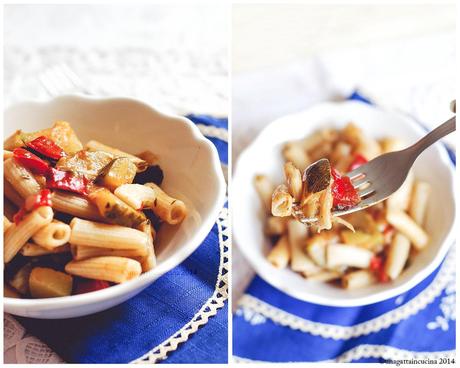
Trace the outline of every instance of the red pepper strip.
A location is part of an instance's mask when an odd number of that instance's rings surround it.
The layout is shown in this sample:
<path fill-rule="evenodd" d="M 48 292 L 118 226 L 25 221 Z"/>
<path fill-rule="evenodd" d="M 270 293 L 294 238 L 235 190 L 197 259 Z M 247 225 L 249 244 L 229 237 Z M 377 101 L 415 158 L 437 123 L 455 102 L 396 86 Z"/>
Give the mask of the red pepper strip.
<path fill-rule="evenodd" d="M 74 294 L 82 294 L 99 290 L 104 289 L 110 287 L 110 286 L 109 282 L 101 280 L 77 279 L 77 283 L 75 289 Z"/>
<path fill-rule="evenodd" d="M 379 282 L 384 283 L 389 281 L 389 276 L 385 273 L 384 269 L 384 265 L 383 258 L 380 256 L 372 256 L 369 268 L 376 276 Z"/>
<path fill-rule="evenodd" d="M 331 187 L 331 191 L 333 196 L 333 207 L 340 209 L 344 209 L 352 207 L 356 205 L 360 202 L 360 198 L 357 192 L 354 188 L 348 176 L 341 176 L 339 172 L 332 167 L 331 172 L 333 179 L 333 183 Z"/>
<path fill-rule="evenodd" d="M 33 172 L 35 174 L 43 175 L 47 173 L 49 166 L 47 162 L 41 159 L 37 156 L 26 150 L 22 148 L 15 148 L 13 151 L 13 156 L 16 162 Z"/>
<path fill-rule="evenodd" d="M 50 168 L 47 174 L 47 180 L 46 185 L 48 188 L 59 189 L 73 192 L 85 195 L 89 194 L 88 193 L 88 180 L 84 177 L 77 176 L 71 172 L 62 171 L 54 168 Z"/>
<path fill-rule="evenodd" d="M 64 151 L 54 142 L 50 139 L 44 136 L 39 136 L 39 137 L 27 143 L 26 145 L 42 155 L 49 157 L 56 160 L 60 159 L 64 155 Z"/>
<path fill-rule="evenodd" d="M 23 219 L 26 214 L 41 206 L 52 206 L 51 195 L 51 191 L 48 189 L 42 189 L 38 194 L 29 196 L 26 199 L 24 204 L 17 213 L 13 216 L 13 220 L 16 225 Z"/>
<path fill-rule="evenodd" d="M 368 162 L 368 161 L 365 157 L 360 154 L 356 154 L 348 169 L 348 172 L 353 170 L 359 167 Z"/>

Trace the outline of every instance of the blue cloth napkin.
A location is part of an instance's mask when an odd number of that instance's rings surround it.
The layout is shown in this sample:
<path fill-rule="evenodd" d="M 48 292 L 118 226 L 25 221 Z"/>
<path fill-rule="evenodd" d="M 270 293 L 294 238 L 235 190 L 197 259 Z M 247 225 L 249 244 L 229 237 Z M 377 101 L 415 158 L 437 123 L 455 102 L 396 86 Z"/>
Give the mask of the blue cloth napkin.
<path fill-rule="evenodd" d="M 165 363 L 224 363 L 228 361 L 227 325 L 228 313 L 227 304 L 224 300 L 227 286 L 224 276 L 227 272 L 228 250 L 227 208 L 224 208 L 212 230 L 197 250 L 181 264 L 160 278 L 141 293 L 124 303 L 108 310 L 93 315 L 72 319 L 46 320 L 18 318 L 28 331 L 46 343 L 68 363 L 128 363 L 139 359 L 151 362 L 159 362 L 166 357 Z M 189 116 L 199 127 L 204 124 L 217 129 L 223 139 L 228 128 L 228 119 L 217 119 L 206 116 Z M 227 159 L 228 151 L 227 142 L 213 136 L 213 129 L 206 132 L 218 149 L 220 157 Z M 193 326 L 202 325 L 196 332 L 186 326 L 192 321 Z M 189 340 L 176 346 L 187 335 Z"/>
<path fill-rule="evenodd" d="M 345 308 L 322 306 L 298 300 L 273 287 L 256 275 L 240 301 L 233 319 L 233 354 L 236 361 L 245 362 L 257 361 L 278 362 L 311 362 L 328 361 L 351 362 L 381 362 L 390 360 L 413 359 L 437 359 L 438 363 L 453 363 L 455 347 L 455 256 L 453 248 L 438 268 L 417 286 L 403 294 L 385 301 L 366 306 Z M 356 91 L 349 99 L 367 103 L 371 102 Z M 450 151 L 451 158 L 456 156 Z"/>

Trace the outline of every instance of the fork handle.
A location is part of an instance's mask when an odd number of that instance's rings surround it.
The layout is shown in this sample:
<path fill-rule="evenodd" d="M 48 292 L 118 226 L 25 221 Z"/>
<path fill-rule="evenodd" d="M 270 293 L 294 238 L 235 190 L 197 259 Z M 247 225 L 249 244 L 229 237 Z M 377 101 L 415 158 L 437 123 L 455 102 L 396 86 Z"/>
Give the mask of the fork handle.
<path fill-rule="evenodd" d="M 429 133 L 412 146 L 410 148 L 417 156 L 427 148 L 440 139 L 456 130 L 456 117 L 454 116 L 448 120 L 444 123 Z"/>

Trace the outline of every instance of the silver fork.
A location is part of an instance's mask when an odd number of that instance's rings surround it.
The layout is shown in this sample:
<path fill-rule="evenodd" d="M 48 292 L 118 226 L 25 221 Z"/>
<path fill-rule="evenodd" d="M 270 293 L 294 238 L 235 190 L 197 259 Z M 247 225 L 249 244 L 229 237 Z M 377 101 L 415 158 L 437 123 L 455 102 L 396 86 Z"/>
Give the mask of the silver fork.
<path fill-rule="evenodd" d="M 417 158 L 424 150 L 440 139 L 456 130 L 456 117 L 454 116 L 428 134 L 413 145 L 403 150 L 388 153 L 381 155 L 365 164 L 346 174 L 350 179 L 354 188 L 357 190 L 361 200 L 358 205 L 344 210 L 337 210 L 332 212 L 333 217 L 341 216 L 365 209 L 384 200 L 401 187 L 405 180 L 408 174 L 410 169 Z M 298 221 L 307 224 L 312 224 L 318 221 L 317 217 L 308 218 L 304 216 L 302 211 L 296 210 L 294 215 Z"/>

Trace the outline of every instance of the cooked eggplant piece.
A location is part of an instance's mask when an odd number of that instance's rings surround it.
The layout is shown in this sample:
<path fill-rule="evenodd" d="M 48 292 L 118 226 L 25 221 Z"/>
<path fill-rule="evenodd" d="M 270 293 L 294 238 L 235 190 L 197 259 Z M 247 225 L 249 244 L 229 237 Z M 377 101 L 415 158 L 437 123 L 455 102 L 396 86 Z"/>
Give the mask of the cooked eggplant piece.
<path fill-rule="evenodd" d="M 332 178 L 331 171 L 331 167 L 328 159 L 321 159 L 308 166 L 305 170 L 303 174 L 303 180 L 305 183 L 304 189 L 307 195 L 310 193 L 317 193 L 326 189 L 330 185 Z"/>
<path fill-rule="evenodd" d="M 56 168 L 60 170 L 73 172 L 77 174 L 82 175 L 91 180 L 94 180 L 108 164 L 112 163 L 113 157 L 110 153 L 99 151 L 91 152 L 87 151 L 80 151 L 70 156 L 63 157 L 56 163 Z"/>
<path fill-rule="evenodd" d="M 138 211 L 132 208 L 117 197 L 107 189 L 102 188 L 93 192 L 89 195 L 89 199 L 97 206 L 100 213 L 108 223 L 137 228 L 141 223 L 148 220 L 142 211 Z"/>
<path fill-rule="evenodd" d="M 98 182 L 102 185 L 113 191 L 118 187 L 124 184 L 132 184 L 136 174 L 137 168 L 135 164 L 131 159 L 124 157 L 114 159 L 110 164 L 105 167 L 99 175 Z"/>
<path fill-rule="evenodd" d="M 159 186 L 161 185 L 164 178 L 164 174 L 163 171 L 159 165 L 152 165 L 154 166 L 150 166 L 143 172 L 141 172 L 136 175 L 134 179 L 134 183 L 139 184 L 144 184 L 150 182 L 152 182 Z"/>

